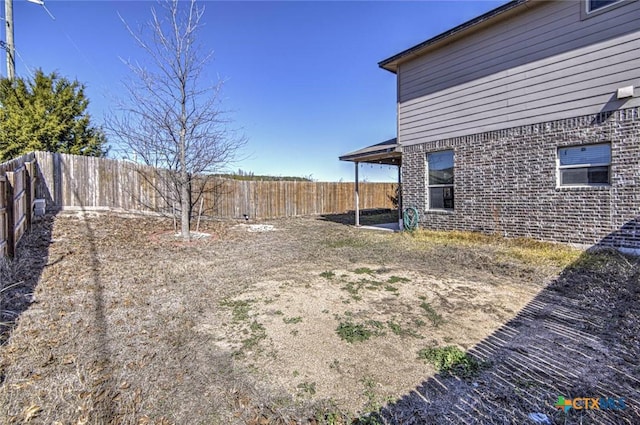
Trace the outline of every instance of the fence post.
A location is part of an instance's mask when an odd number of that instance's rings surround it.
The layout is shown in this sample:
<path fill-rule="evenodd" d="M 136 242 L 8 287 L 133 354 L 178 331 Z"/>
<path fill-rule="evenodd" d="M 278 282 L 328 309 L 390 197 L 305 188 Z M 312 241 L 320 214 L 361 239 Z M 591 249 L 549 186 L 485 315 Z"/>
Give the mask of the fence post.
<path fill-rule="evenodd" d="M 39 183 L 38 170 L 39 166 L 38 163 L 37 158 L 34 157 L 31 167 L 30 173 L 31 173 L 30 187 L 31 191 L 30 193 L 31 201 L 31 207 L 30 205 L 32 216 L 32 221 L 35 216 L 35 212 L 34 207 L 36 196 L 36 190 Z"/>
<path fill-rule="evenodd" d="M 14 194 L 15 172 L 5 172 L 6 179 L 5 192 L 7 206 L 6 207 L 7 233 L 6 237 L 7 243 L 7 255 L 9 258 L 13 258 L 15 254 L 15 230 L 14 201 Z"/>
<path fill-rule="evenodd" d="M 52 153 L 52 180 L 51 185 L 53 186 L 53 190 L 51 194 L 53 199 L 53 203 L 57 210 L 63 206 L 64 202 L 62 198 L 62 181 L 63 179 L 61 153 Z M 51 187 L 50 190 L 51 193 Z"/>
<path fill-rule="evenodd" d="M 33 162 L 25 162 L 25 174 L 24 181 L 25 199 L 26 231 L 31 231 L 33 209 L 32 188 Z"/>

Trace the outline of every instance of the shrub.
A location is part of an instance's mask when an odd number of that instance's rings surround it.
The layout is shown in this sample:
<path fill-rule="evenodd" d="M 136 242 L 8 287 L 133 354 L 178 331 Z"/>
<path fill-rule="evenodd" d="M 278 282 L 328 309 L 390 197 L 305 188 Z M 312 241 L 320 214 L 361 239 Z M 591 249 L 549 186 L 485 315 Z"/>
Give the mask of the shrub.
<path fill-rule="evenodd" d="M 466 378 L 471 377 L 477 374 L 480 368 L 480 364 L 472 357 L 456 346 L 441 347 L 427 348 L 423 349 L 418 352 L 418 357 L 432 364 L 440 373 L 453 375 Z"/>

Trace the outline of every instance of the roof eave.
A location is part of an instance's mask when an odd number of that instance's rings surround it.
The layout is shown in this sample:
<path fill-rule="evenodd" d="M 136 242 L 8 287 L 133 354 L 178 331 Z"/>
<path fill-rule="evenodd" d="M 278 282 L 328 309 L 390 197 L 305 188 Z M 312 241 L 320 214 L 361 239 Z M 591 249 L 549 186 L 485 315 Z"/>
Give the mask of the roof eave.
<path fill-rule="evenodd" d="M 339 156 L 339 160 L 343 161 L 360 162 L 395 165 L 399 165 L 401 161 L 401 149 L 397 142 L 397 138 L 393 138 L 388 140 Z"/>
<path fill-rule="evenodd" d="M 446 41 L 448 41 L 455 36 L 461 36 L 465 33 L 475 30 L 480 25 L 492 21 L 505 13 L 520 7 L 531 0 L 513 0 L 509 2 L 473 19 L 459 25 L 447 31 L 405 50 L 378 63 L 379 67 L 393 73 L 397 73 L 398 65 L 403 61 L 411 57 L 415 57 L 420 55 L 426 50 Z"/>
<path fill-rule="evenodd" d="M 398 165 L 401 161 L 401 153 L 395 150 L 391 150 L 387 151 L 381 151 L 362 154 L 348 155 L 340 156 L 339 160 L 343 161 L 356 162 L 373 163 L 393 165 Z"/>

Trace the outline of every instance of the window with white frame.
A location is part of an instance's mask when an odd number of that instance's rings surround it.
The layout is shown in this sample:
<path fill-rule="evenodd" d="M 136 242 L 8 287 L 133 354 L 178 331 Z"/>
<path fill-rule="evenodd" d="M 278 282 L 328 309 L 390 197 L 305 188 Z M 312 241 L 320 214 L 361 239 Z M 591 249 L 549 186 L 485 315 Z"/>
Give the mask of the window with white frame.
<path fill-rule="evenodd" d="M 623 0 L 585 0 L 586 2 L 586 9 L 587 13 L 590 13 L 607 7 L 613 4 L 621 2 Z"/>
<path fill-rule="evenodd" d="M 428 186 L 429 208 L 434 209 L 452 210 L 454 207 L 454 150 L 448 150 L 446 151 L 427 153 L 428 179 Z"/>
<path fill-rule="evenodd" d="M 573 186 L 606 185 L 610 184 L 611 150 L 611 146 L 608 142 L 604 144 L 584 145 L 580 146 L 564 147 L 558 149 L 558 170 L 559 186 Z"/>

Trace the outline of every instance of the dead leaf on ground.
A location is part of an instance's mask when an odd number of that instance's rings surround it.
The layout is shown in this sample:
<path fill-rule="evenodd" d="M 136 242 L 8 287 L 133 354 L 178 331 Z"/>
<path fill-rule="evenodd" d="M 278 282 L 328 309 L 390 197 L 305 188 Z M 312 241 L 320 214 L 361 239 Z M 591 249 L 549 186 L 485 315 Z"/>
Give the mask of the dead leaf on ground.
<path fill-rule="evenodd" d="M 37 405 L 31 405 L 30 407 L 26 408 L 23 412 L 23 420 L 24 422 L 28 422 L 40 415 L 42 411 L 41 407 Z"/>

